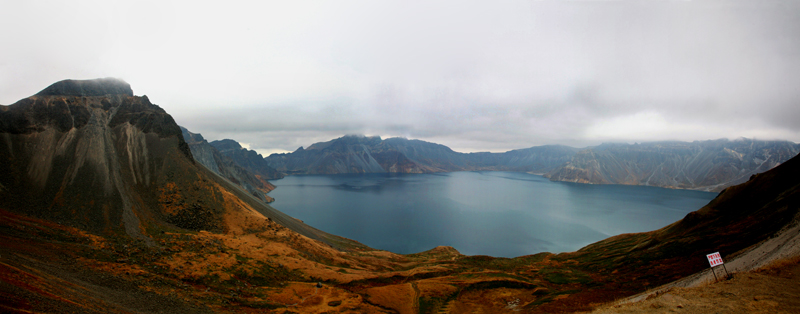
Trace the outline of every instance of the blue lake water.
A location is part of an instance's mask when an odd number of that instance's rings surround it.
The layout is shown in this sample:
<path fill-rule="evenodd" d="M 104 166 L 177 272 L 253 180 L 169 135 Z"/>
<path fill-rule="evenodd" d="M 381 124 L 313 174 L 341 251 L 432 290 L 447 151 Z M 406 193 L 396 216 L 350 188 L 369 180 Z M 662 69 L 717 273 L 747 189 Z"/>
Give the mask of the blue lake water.
<path fill-rule="evenodd" d="M 687 213 L 699 209 L 715 197 L 717 193 L 638 186 L 610 185 L 592 185 L 549 181 L 541 176 L 523 173 L 485 171 L 422 174 L 301 175 L 272 181 L 278 188 L 269 194 L 276 199 L 272 206 L 321 230 L 356 240 L 371 247 L 403 254 L 422 252 L 440 245 L 452 246 L 464 254 L 512 257 L 543 252 L 559 252 L 574 251 L 586 245 L 617 234 L 655 230 L 683 218 Z"/>

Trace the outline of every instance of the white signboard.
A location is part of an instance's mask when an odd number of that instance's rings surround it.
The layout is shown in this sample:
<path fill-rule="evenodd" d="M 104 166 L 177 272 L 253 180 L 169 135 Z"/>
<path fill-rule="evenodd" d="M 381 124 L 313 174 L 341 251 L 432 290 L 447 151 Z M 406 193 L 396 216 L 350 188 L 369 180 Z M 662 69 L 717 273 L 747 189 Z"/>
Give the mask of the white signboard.
<path fill-rule="evenodd" d="M 723 261 L 719 252 L 714 252 L 716 253 L 708 254 L 707 253 L 707 258 L 711 267 L 713 267 L 724 264 L 723 263 Z"/>

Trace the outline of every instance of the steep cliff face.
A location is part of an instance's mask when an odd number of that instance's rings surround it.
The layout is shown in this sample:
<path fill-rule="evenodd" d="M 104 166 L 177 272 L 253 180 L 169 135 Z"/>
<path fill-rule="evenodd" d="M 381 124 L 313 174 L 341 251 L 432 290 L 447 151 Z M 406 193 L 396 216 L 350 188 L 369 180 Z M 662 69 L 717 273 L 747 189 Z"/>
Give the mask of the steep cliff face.
<path fill-rule="evenodd" d="M 158 190 L 173 167 L 192 167 L 192 156 L 171 116 L 149 101 L 147 97 L 135 97 L 127 83 L 112 79 L 88 81 L 62 81 L 52 85 L 36 95 L 19 101 L 13 105 L 0 107 L 0 157 L 3 161 L 0 167 L 0 183 L 3 187 L 2 206 L 58 221 L 62 221 L 94 231 L 113 232 L 123 231 L 130 236 L 144 238 L 146 221 L 155 216 L 180 224 L 171 212 L 150 210 L 158 207 L 158 200 L 142 198 L 139 192 L 146 190 Z M 210 229 L 219 227 L 212 224 L 201 226 Z"/>
<path fill-rule="evenodd" d="M 276 188 L 264 178 L 249 171 L 229 157 L 224 155 L 217 149 L 206 141 L 200 134 L 193 133 L 181 127 L 183 137 L 189 146 L 195 160 L 210 170 L 244 189 L 260 200 L 268 203 L 275 200 L 266 194 Z"/>
<path fill-rule="evenodd" d="M 237 164 L 251 172 L 261 179 L 265 180 L 278 179 L 282 178 L 284 175 L 268 165 L 264 157 L 259 154 L 255 151 L 243 148 L 238 142 L 228 139 L 210 142 L 209 144 L 217 149 L 222 154 L 232 159 Z"/>
<path fill-rule="evenodd" d="M 726 187 L 747 181 L 754 174 L 764 172 L 797 155 L 800 150 L 800 145 L 784 141 L 763 141 L 743 139 L 739 140 L 720 140 L 696 142 L 664 142 L 637 144 L 605 144 L 578 152 L 570 161 L 546 175 L 552 180 L 585 183 L 608 184 L 648 185 L 652 186 L 720 191 Z"/>
<path fill-rule="evenodd" d="M 134 96 L 128 84 L 115 78 L 83 81 L 66 80 L 56 83 L 39 93 L 9 106 L 0 106 L 0 208 L 78 228 L 99 234 L 133 237 L 149 242 L 154 232 L 179 228 L 225 232 L 229 228 L 230 215 L 249 215 L 254 217 L 267 218 L 305 236 L 337 245 L 348 241 L 314 229 L 272 208 L 195 162 L 191 151 L 174 119 L 161 108 L 151 103 L 146 96 Z"/>
<path fill-rule="evenodd" d="M 456 152 L 443 145 L 416 140 L 410 140 L 402 138 L 390 138 L 382 141 L 380 137 L 347 136 L 327 142 L 314 144 L 305 149 L 301 148 L 292 153 L 271 155 L 265 159 L 274 168 L 290 174 L 298 173 L 319 174 L 396 172 L 403 173 L 424 173 L 458 171 L 487 170 L 529 171 L 542 173 L 553 169 L 567 161 L 578 150 L 564 146 L 544 146 L 501 153 L 473 153 L 467 154 Z"/>

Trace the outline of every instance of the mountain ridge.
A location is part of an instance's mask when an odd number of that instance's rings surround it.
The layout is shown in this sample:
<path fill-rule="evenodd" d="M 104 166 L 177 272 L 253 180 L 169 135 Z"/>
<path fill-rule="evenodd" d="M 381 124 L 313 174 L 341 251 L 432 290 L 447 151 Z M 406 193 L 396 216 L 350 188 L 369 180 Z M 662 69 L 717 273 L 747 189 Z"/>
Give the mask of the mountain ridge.
<path fill-rule="evenodd" d="M 551 180 L 595 184 L 615 184 L 644 185 L 712 191 L 720 191 L 729 186 L 745 182 L 750 176 L 769 170 L 800 153 L 800 144 L 784 141 L 764 141 L 748 139 L 740 139 L 734 140 L 721 139 L 717 140 L 686 142 L 672 141 L 635 144 L 619 144 L 609 143 L 579 151 L 570 161 L 546 174 Z"/>
<path fill-rule="evenodd" d="M 291 153 L 273 154 L 265 158 L 271 167 L 289 174 L 325 174 L 399 172 L 404 173 L 425 173 L 479 170 L 505 170 L 514 169 L 518 171 L 548 172 L 567 160 L 579 149 L 556 145 L 549 145 L 503 153 L 462 153 L 454 151 L 445 145 L 398 137 L 385 139 L 375 136 L 371 137 L 348 135 L 326 142 L 315 143 L 307 148 L 302 147 Z M 519 162 L 525 159 L 529 162 Z"/>
<path fill-rule="evenodd" d="M 273 154 L 265 158 L 269 165 L 280 171 L 290 174 L 380 173 L 384 172 L 423 173 L 462 171 L 517 171 L 543 175 L 550 180 L 594 184 L 614 184 L 641 185 L 709 191 L 720 191 L 726 187 L 744 182 L 752 175 L 766 171 L 800 153 L 800 145 L 787 141 L 767 141 L 741 138 L 736 140 L 724 139 L 688 142 L 674 141 L 649 142 L 632 144 L 618 143 L 604 143 L 600 145 L 581 149 L 560 145 L 544 145 L 498 153 L 481 152 L 475 153 L 460 153 L 440 144 L 402 138 L 367 137 L 362 135 L 347 135 L 330 141 L 315 143 L 307 148 L 301 147 L 290 153 Z"/>

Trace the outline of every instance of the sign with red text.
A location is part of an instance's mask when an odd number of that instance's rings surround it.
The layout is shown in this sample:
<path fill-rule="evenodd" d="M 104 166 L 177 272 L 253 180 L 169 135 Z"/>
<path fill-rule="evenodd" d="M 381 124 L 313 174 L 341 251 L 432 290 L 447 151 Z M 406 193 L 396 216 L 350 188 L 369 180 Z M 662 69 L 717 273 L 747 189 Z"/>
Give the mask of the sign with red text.
<path fill-rule="evenodd" d="M 723 261 L 719 252 L 715 252 L 715 253 L 708 254 L 706 255 L 710 265 L 712 267 L 718 266 L 723 264 Z"/>

